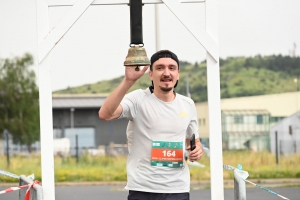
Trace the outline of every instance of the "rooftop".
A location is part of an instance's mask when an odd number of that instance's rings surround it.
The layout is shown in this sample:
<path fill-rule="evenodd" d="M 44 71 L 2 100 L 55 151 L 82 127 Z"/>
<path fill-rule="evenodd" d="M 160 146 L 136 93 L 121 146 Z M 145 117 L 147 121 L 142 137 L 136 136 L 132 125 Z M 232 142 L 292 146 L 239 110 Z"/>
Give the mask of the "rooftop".
<path fill-rule="evenodd" d="M 56 109 L 71 108 L 100 108 L 104 102 L 107 97 L 107 95 L 101 94 L 68 94 L 60 95 L 56 94 L 52 96 L 52 108 Z"/>

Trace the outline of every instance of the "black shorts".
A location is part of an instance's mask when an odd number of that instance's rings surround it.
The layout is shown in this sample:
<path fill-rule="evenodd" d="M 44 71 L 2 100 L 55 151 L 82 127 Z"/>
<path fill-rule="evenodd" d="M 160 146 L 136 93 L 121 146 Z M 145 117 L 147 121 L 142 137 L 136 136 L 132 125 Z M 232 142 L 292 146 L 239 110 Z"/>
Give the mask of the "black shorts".
<path fill-rule="evenodd" d="M 154 193 L 137 191 L 129 190 L 128 200 L 189 200 L 189 192 L 183 193 Z"/>

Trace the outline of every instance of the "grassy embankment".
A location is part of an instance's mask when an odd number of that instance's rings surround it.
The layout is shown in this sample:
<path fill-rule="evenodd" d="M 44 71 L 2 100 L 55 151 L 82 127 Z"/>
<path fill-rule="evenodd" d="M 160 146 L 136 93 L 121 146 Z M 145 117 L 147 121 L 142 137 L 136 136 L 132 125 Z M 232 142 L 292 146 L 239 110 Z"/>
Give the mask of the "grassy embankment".
<path fill-rule="evenodd" d="M 80 157 L 78 165 L 74 157 L 63 158 L 55 157 L 55 182 L 62 182 L 99 181 L 126 181 L 126 156 L 112 157 L 94 157 L 86 155 Z M 233 151 L 223 152 L 223 163 L 236 167 L 238 164 L 242 164 L 244 170 L 249 172 L 249 178 L 267 179 L 270 178 L 300 178 L 300 154 L 282 157 L 279 159 L 279 163 L 277 166 L 275 155 L 265 152 Z M 6 166 L 6 157 L 0 157 L 0 168 L 18 175 L 24 174 L 25 175 L 35 174 L 36 180 L 41 180 L 41 167 L 40 157 L 38 156 L 24 157 L 19 156 L 10 158 L 10 168 Z M 199 163 L 206 165 L 206 168 L 199 168 L 190 166 L 191 176 L 191 180 L 210 180 L 210 174 L 209 159 L 205 154 Z M 231 171 L 224 170 L 224 179 L 233 179 L 233 172 Z M 16 182 L 16 179 L 0 176 L 0 182 Z"/>

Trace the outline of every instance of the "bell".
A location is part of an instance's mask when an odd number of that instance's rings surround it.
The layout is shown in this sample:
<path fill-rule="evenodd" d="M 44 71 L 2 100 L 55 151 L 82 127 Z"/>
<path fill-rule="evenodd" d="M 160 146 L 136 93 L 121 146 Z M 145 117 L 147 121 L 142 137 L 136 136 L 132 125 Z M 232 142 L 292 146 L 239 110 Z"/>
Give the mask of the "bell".
<path fill-rule="evenodd" d="M 147 57 L 147 55 L 145 49 L 142 47 L 136 45 L 134 46 L 129 48 L 128 53 L 128 54 L 125 61 L 124 62 L 124 66 L 145 66 L 150 65 L 150 61 Z"/>

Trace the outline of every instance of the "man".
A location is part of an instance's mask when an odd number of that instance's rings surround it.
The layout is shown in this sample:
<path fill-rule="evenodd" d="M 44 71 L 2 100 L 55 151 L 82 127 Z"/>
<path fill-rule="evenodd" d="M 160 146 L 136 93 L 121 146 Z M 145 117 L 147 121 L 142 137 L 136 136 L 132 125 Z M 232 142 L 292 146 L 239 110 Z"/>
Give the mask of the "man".
<path fill-rule="evenodd" d="M 202 155 L 202 146 L 199 139 L 197 116 L 194 102 L 189 98 L 174 92 L 174 89 L 177 85 L 180 73 L 179 68 L 179 61 L 177 57 L 173 52 L 167 50 L 163 50 L 154 54 L 151 58 L 149 77 L 152 81 L 152 86 L 144 90 L 139 89 L 127 94 L 126 93 L 135 82 L 145 73 L 149 66 L 146 66 L 137 71 L 132 67 L 125 67 L 125 77 L 118 87 L 110 94 L 102 106 L 99 112 L 100 119 L 109 120 L 121 118 L 125 118 L 129 119 L 129 125 L 127 129 L 127 136 L 130 140 L 129 152 L 127 164 L 127 184 L 125 188 L 129 190 L 128 200 L 150 200 L 154 199 L 175 200 L 189 200 L 190 180 L 189 170 L 184 161 L 184 150 L 189 150 L 190 152 L 189 157 L 190 161 L 196 161 L 200 159 Z M 190 150 L 189 139 L 193 133 L 196 137 L 196 147 L 192 152 Z"/>

